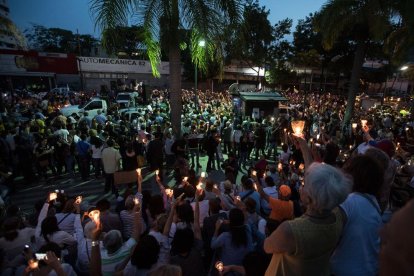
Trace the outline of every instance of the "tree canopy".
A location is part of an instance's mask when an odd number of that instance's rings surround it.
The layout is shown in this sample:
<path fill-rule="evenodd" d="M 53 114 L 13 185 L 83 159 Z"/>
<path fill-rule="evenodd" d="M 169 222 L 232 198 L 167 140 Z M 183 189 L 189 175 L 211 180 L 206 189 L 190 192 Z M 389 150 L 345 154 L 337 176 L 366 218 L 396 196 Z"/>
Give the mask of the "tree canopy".
<path fill-rule="evenodd" d="M 99 43 L 97 39 L 92 36 L 88 34 L 82 34 L 78 35 L 69 30 L 58 28 L 48 28 L 41 25 L 33 24 L 31 28 L 25 30 L 25 34 L 31 49 L 35 49 L 41 51 L 53 52 L 74 53 L 85 55 L 91 54 L 93 50 Z"/>

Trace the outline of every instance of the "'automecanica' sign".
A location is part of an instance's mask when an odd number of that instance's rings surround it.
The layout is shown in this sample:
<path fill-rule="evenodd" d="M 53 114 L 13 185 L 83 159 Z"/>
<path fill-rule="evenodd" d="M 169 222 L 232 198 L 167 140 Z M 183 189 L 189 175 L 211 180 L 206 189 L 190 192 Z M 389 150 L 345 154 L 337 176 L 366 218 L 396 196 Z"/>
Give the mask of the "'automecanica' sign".
<path fill-rule="evenodd" d="M 120 59 L 110 58 L 88 57 L 79 57 L 79 70 L 85 72 L 100 72 L 123 73 L 131 73 L 152 74 L 151 65 L 149 61 L 142 60 Z M 169 74 L 169 62 L 162 62 L 158 67 L 160 74 Z"/>

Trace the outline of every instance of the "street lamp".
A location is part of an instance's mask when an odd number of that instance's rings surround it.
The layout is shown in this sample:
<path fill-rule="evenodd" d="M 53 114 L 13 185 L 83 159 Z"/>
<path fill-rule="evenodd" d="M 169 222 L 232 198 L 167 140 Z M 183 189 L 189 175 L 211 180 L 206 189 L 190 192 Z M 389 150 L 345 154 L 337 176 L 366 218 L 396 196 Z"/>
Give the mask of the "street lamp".
<path fill-rule="evenodd" d="M 198 107 L 198 95 L 197 86 L 198 88 L 197 81 L 198 75 L 197 68 L 197 64 L 195 61 L 195 82 L 194 86 L 195 98 L 195 108 L 197 111 Z M 203 47 L 205 47 L 206 43 L 206 41 L 205 40 L 201 40 L 198 42 L 198 46 Z"/>

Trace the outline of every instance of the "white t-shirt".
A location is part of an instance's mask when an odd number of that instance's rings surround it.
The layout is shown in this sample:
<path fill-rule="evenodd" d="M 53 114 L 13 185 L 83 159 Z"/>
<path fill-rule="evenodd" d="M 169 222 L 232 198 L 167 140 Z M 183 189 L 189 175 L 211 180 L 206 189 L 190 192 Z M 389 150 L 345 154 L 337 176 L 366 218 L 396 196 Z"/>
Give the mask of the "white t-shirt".
<path fill-rule="evenodd" d="M 67 142 L 67 138 L 69 134 L 69 131 L 66 129 L 58 129 L 60 130 L 56 130 L 54 133 L 54 135 L 56 135 L 63 139 L 66 143 Z"/>
<path fill-rule="evenodd" d="M 97 148 L 96 149 L 95 145 L 93 145 L 91 146 L 92 152 L 92 158 L 96 159 L 100 159 L 102 156 L 103 144 L 101 147 Z"/>
<path fill-rule="evenodd" d="M 121 154 L 120 156 L 119 150 L 115 149 L 113 147 L 109 147 L 102 150 L 102 160 L 104 168 L 105 173 L 110 174 L 115 173 L 118 169 L 119 161 L 121 158 Z"/>

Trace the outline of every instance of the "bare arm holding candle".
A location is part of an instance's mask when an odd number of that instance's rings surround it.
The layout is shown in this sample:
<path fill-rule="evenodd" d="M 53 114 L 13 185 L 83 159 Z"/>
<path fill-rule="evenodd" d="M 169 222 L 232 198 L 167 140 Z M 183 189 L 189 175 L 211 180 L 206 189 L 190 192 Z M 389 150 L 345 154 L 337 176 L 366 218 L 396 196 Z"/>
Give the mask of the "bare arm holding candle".
<path fill-rule="evenodd" d="M 292 140 L 298 148 L 300 148 L 304 159 L 305 165 L 305 169 L 310 166 L 310 164 L 314 161 L 311 150 L 307 144 L 306 140 L 300 137 L 292 136 L 291 137 Z"/>

